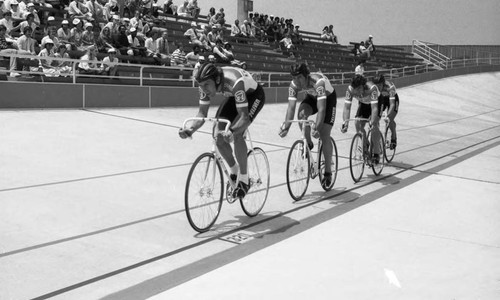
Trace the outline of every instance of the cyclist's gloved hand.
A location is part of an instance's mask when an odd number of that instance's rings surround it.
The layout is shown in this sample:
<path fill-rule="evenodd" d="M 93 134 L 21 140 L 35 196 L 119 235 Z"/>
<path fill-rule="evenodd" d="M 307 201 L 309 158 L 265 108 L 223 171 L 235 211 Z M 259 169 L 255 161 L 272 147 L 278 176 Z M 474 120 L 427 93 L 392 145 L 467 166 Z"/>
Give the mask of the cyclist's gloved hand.
<path fill-rule="evenodd" d="M 320 137 L 320 132 L 315 129 L 312 131 L 312 136 L 317 139 L 318 138 Z"/>
<path fill-rule="evenodd" d="M 226 131 L 223 131 L 218 134 L 223 138 L 225 142 L 229 143 L 233 142 L 234 138 L 233 140 L 233 133 L 230 131 L 224 132 Z"/>
<path fill-rule="evenodd" d="M 183 139 L 185 139 L 192 136 L 193 132 L 193 130 L 186 128 L 181 128 L 180 127 L 178 135 Z"/>
<path fill-rule="evenodd" d="M 286 136 L 289 130 L 288 128 L 281 127 L 280 129 L 279 136 L 282 138 Z"/>
<path fill-rule="evenodd" d="M 341 132 L 344 133 L 346 133 L 348 129 L 348 125 L 347 123 L 343 123 L 341 128 Z"/>

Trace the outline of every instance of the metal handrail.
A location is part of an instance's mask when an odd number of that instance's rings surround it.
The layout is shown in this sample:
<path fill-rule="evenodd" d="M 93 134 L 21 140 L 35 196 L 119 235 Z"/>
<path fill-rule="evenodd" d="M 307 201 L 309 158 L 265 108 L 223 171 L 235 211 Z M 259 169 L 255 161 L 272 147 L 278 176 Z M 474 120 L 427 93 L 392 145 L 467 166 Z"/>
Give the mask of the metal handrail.
<path fill-rule="evenodd" d="M 139 67 L 139 76 L 118 76 L 118 77 L 98 75 L 81 75 L 77 73 L 76 67 L 76 63 L 85 61 L 76 59 L 66 59 L 50 57 L 49 59 L 56 61 L 64 61 L 72 63 L 72 73 L 66 75 L 72 77 L 72 82 L 76 84 L 76 79 L 81 76 L 99 78 L 109 78 L 132 79 L 138 80 L 140 86 L 144 86 L 144 80 L 150 78 L 145 78 L 144 73 L 144 68 L 150 68 L 184 70 L 193 70 L 193 68 L 182 67 L 184 68 L 124 63 L 116 63 L 116 65 Z M 382 72 L 388 79 L 399 78 L 424 73 L 435 70 L 434 64 L 422 64 L 398 68 L 382 69 L 371 71 L 365 71 L 365 76 L 370 77 Z M 259 83 L 266 87 L 277 87 L 287 85 L 291 79 L 288 73 L 282 72 L 250 72 Z M 445 69 L 463 67 L 483 65 L 500 65 L 500 57 L 492 57 L 488 58 L 480 58 L 451 60 L 447 61 L 444 67 Z M 329 78 L 332 84 L 348 84 L 355 73 L 353 72 L 337 72 L 333 73 L 322 73 Z M 197 86 L 191 75 L 189 78 L 154 78 L 154 80 L 165 82 L 165 86 L 168 86 L 168 82 L 177 82 L 181 81 L 185 82 L 190 81 L 192 87 Z M 27 55 L 13 55 L 5 54 L 5 56 L 12 56 L 20 58 L 39 59 L 47 59 L 44 57 L 33 56 Z M 16 71 L 22 74 L 32 74 L 45 75 L 42 71 Z M 8 73 L 11 71 L 0 69 L 0 73 Z"/>

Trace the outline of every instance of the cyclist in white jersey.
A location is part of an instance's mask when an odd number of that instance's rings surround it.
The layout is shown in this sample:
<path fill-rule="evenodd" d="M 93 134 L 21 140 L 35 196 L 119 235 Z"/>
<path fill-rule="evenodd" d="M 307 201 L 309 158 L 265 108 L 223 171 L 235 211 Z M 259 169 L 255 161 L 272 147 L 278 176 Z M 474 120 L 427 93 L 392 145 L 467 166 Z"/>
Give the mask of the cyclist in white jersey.
<path fill-rule="evenodd" d="M 316 128 L 313 128 L 312 136 L 316 138 L 320 138 L 323 142 L 323 154 L 325 158 L 325 172 L 322 184 L 324 186 L 329 187 L 332 181 L 331 164 L 333 145 L 329 142 L 332 128 L 335 120 L 337 99 L 336 92 L 327 77 L 320 73 L 310 73 L 308 66 L 304 63 L 292 65 L 291 70 L 292 79 L 289 88 L 288 106 L 285 121 L 293 120 L 294 116 L 298 93 L 305 92 L 305 99 L 300 103 L 297 117 L 301 120 L 306 120 L 311 115 L 316 114 Z M 310 127 L 305 127 L 305 134 L 309 148 L 312 149 L 313 145 L 311 137 Z M 284 128 L 281 128 L 279 135 L 282 137 L 286 136 L 292 123 L 287 123 Z"/>
<path fill-rule="evenodd" d="M 233 197 L 244 198 L 249 188 L 249 182 L 247 170 L 247 146 L 243 135 L 264 105 L 265 101 L 265 94 L 263 88 L 253 78 L 249 73 L 242 69 L 235 67 L 228 66 L 224 67 L 218 67 L 211 63 L 204 63 L 198 68 L 194 77 L 198 83 L 200 96 L 198 117 L 207 117 L 210 101 L 218 93 L 223 93 L 226 97 L 216 113 L 216 117 L 231 120 L 231 126 L 228 134 L 223 131 L 225 124 L 219 124 L 219 132 L 216 138 L 216 144 L 222 156 L 228 164 L 231 172 L 230 179 L 234 182 L 238 181 L 237 188 L 234 190 Z M 186 138 L 190 136 L 203 125 L 204 121 L 197 121 L 192 124 L 192 127 L 178 130 L 180 138 Z M 236 161 L 230 143 L 234 139 Z"/>
<path fill-rule="evenodd" d="M 380 92 L 379 101 L 379 110 L 382 112 L 387 109 L 387 116 L 389 120 L 389 124 L 388 125 L 391 130 L 392 137 L 391 135 L 390 149 L 395 149 L 397 145 L 397 141 L 396 126 L 395 117 L 397 116 L 399 108 L 399 97 L 397 93 L 395 85 L 391 82 L 385 79 L 384 75 L 381 74 L 374 77 L 373 83 L 376 84 Z"/>
<path fill-rule="evenodd" d="M 344 122 L 341 130 L 343 133 L 347 132 L 348 126 L 348 120 L 350 117 L 351 106 L 353 98 L 358 100 L 359 104 L 355 117 L 369 119 L 369 125 L 372 130 L 372 143 L 374 151 L 372 159 L 373 163 L 378 164 L 380 160 L 380 154 L 383 152 L 378 143 L 373 143 L 373 141 L 378 141 L 381 135 L 379 127 L 380 112 L 378 108 L 378 98 L 380 93 L 376 85 L 369 81 L 362 75 L 357 74 L 354 77 L 346 92 L 343 116 Z M 362 133 L 364 139 L 366 139 L 366 132 L 364 128 L 367 121 L 361 121 L 357 120 L 355 123 L 356 131 Z"/>

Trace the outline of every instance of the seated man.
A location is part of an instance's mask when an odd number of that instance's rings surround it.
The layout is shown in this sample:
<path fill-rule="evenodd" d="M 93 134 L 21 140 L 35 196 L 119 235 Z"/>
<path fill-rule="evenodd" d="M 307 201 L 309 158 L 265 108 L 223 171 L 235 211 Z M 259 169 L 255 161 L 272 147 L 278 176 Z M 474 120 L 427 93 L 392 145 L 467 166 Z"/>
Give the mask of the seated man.
<path fill-rule="evenodd" d="M 188 67 L 193 67 L 198 63 L 200 55 L 200 47 L 196 45 L 194 46 L 193 47 L 193 51 L 189 52 L 185 57 L 186 64 L 184 64 Z"/>
<path fill-rule="evenodd" d="M 290 34 L 286 34 L 284 38 L 279 41 L 280 45 L 282 44 L 285 48 L 287 53 L 289 54 L 289 58 L 295 58 L 295 54 L 294 53 L 296 50 L 295 44 L 294 46 L 290 37 Z"/>
<path fill-rule="evenodd" d="M 187 8 L 193 18 L 197 19 L 200 13 L 200 9 L 201 10 L 198 5 L 197 0 L 191 0 L 188 5 Z"/>
<path fill-rule="evenodd" d="M 98 64 L 98 60 L 96 56 L 97 48 L 94 46 L 90 46 L 89 48 L 88 46 L 86 53 L 79 59 L 83 62 L 80 62 L 78 66 L 78 70 L 80 74 L 84 74 L 97 75 L 101 74 L 102 70 Z"/>
<path fill-rule="evenodd" d="M 115 48 L 111 48 L 107 51 L 108 55 L 108 56 L 104 57 L 104 58 L 101 65 L 101 74 L 103 74 L 113 76 L 117 76 L 117 68 L 118 68 L 117 64 L 119 61 L 117 57 L 116 56 L 117 52 Z"/>
<path fill-rule="evenodd" d="M 200 96 L 198 117 L 207 117 L 211 99 L 215 97 L 217 93 L 222 93 L 227 97 L 221 105 L 216 113 L 216 117 L 226 119 L 231 121 L 231 126 L 228 132 L 223 131 L 225 124 L 220 124 L 217 132 L 216 143 L 221 154 L 229 167 L 230 174 L 230 180 L 237 184 L 237 188 L 233 192 L 233 197 L 243 199 L 246 195 L 250 187 L 247 166 L 247 145 L 244 136 L 245 131 L 249 127 L 264 105 L 265 101 L 265 96 L 264 89 L 253 78 L 249 73 L 241 69 L 229 66 L 220 68 L 211 63 L 205 63 L 199 67 L 196 73 L 195 78 L 199 85 Z M 181 128 L 179 131 L 179 136 L 184 139 L 190 136 L 203 125 L 204 121 L 195 121 L 190 128 Z M 230 142 L 234 141 L 234 155 Z"/>
<path fill-rule="evenodd" d="M 186 56 L 185 52 L 183 51 L 183 47 L 182 43 L 177 42 L 176 45 L 177 49 L 172 53 L 170 64 L 172 66 L 178 66 L 183 67 L 186 62 L 185 56 Z"/>

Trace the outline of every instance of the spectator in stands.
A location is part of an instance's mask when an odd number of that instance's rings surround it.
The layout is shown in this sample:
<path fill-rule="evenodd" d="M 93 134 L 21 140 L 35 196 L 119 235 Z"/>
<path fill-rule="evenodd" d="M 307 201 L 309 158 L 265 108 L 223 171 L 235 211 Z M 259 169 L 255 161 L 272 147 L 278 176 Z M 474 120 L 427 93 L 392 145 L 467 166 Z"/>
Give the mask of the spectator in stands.
<path fill-rule="evenodd" d="M 248 20 L 244 20 L 243 22 L 244 23 L 240 25 L 240 28 L 242 36 L 246 38 L 250 37 L 250 35 L 248 25 Z"/>
<path fill-rule="evenodd" d="M 76 18 L 72 22 L 74 26 L 71 30 L 71 34 L 70 41 L 72 45 L 72 50 L 79 50 L 84 51 L 87 49 L 85 48 L 80 48 L 82 47 L 83 29 L 83 23 L 80 19 Z"/>
<path fill-rule="evenodd" d="M 13 0 L 10 4 L 11 8 L 12 19 L 14 23 L 15 24 L 16 24 L 25 20 L 23 13 L 19 8 L 19 4 L 17 0 Z"/>
<path fill-rule="evenodd" d="M 288 53 L 289 57 L 289 58 L 294 59 L 295 57 L 296 46 L 294 45 L 290 37 L 290 34 L 286 34 L 284 38 L 279 41 L 279 44 L 284 46 L 286 52 Z"/>
<path fill-rule="evenodd" d="M 213 7 L 212 6 L 209 10 L 209 12 L 208 12 L 206 17 L 207 19 L 207 23 L 208 21 L 210 26 L 213 24 L 210 24 L 210 21 L 213 16 L 215 16 L 216 12 L 215 8 Z"/>
<path fill-rule="evenodd" d="M 86 52 L 80 59 L 81 61 L 78 66 L 78 70 L 80 74 L 84 74 L 97 75 L 101 74 L 101 69 L 98 63 L 98 60 L 96 54 L 97 50 L 95 46 L 92 46 L 87 48 Z"/>
<path fill-rule="evenodd" d="M 188 9 L 188 4 L 190 3 L 186 0 L 182 3 L 184 4 L 180 6 L 179 7 L 177 10 L 177 14 L 178 16 L 187 18 L 190 17 L 190 13 Z"/>
<path fill-rule="evenodd" d="M 114 76 L 118 76 L 117 72 L 119 60 L 116 56 L 117 52 L 115 48 L 111 48 L 107 50 L 108 56 L 104 57 L 104 58 L 101 65 L 101 69 L 100 73 L 105 75 Z"/>
<path fill-rule="evenodd" d="M 84 30 L 82 36 L 82 46 L 81 44 L 82 49 L 85 49 L 96 44 L 96 41 L 95 36 L 93 30 L 93 26 L 90 22 L 86 22 L 84 26 Z"/>
<path fill-rule="evenodd" d="M 28 52 L 33 55 L 37 55 L 36 54 L 35 48 L 36 40 L 32 38 L 32 35 L 33 31 L 31 27 L 28 26 L 24 28 L 22 36 L 18 38 L 17 43 L 18 49 L 21 50 Z"/>
<path fill-rule="evenodd" d="M 177 7 L 173 4 L 173 0 L 169 0 L 164 3 L 163 10 L 164 13 L 170 15 L 177 15 Z"/>
<path fill-rule="evenodd" d="M 365 42 L 365 46 L 368 51 L 369 51 L 370 57 L 374 54 L 375 50 L 375 46 L 373 42 L 373 36 L 371 35 L 370 34 L 368 38 Z"/>
<path fill-rule="evenodd" d="M 231 31 L 230 36 L 235 37 L 242 37 L 245 35 L 243 35 L 239 24 L 239 20 L 237 19 L 236 19 L 231 27 Z"/>
<path fill-rule="evenodd" d="M 190 0 L 188 6 L 187 5 L 188 10 L 193 18 L 197 19 L 200 13 L 200 8 L 198 5 L 198 4 L 197 0 Z"/>
<path fill-rule="evenodd" d="M 104 8 L 98 1 L 94 0 L 88 0 L 85 5 L 86 5 L 87 10 L 90 17 L 89 19 L 92 20 L 101 27 L 105 25 L 106 24 L 108 20 L 104 18 Z"/>
<path fill-rule="evenodd" d="M 223 41 L 217 38 L 216 45 L 213 49 L 213 52 L 216 59 L 216 62 L 228 64 L 232 60 L 232 56 L 231 58 L 226 55 L 226 51 L 224 49 Z"/>
<path fill-rule="evenodd" d="M 360 60 L 359 60 L 358 64 L 355 69 L 355 75 L 363 75 L 364 77 L 364 65 L 366 61 L 367 60 L 362 59 Z"/>
<path fill-rule="evenodd" d="M 18 54 L 23 55 L 28 55 L 32 54 L 28 51 L 20 50 L 17 49 L 17 45 L 16 45 L 12 42 L 8 42 L 6 39 L 6 28 L 4 25 L 0 25 L 0 56 L 7 55 L 14 55 Z M 11 77 L 15 77 L 20 76 L 20 74 L 16 72 L 17 66 L 17 58 L 12 56 L 10 58 L 10 66 L 9 68 Z"/>
<path fill-rule="evenodd" d="M 118 12 L 119 14 L 119 8 L 117 4 L 117 0 L 109 0 L 109 2 L 104 5 L 103 14 L 106 20 L 110 21 L 109 20 L 113 19 L 116 14 L 119 20 Z"/>
<path fill-rule="evenodd" d="M 121 18 L 117 15 L 113 15 L 112 18 L 113 19 L 104 26 L 110 28 L 111 35 L 113 36 L 119 33 L 119 28 L 121 24 L 120 19 Z"/>
<path fill-rule="evenodd" d="M 185 31 L 184 36 L 188 38 L 189 39 L 191 44 L 196 45 L 203 46 L 203 44 L 201 40 L 200 42 L 199 35 L 199 31 L 198 31 L 196 22 L 192 21 L 194 22 L 191 22 L 191 28 Z"/>
<path fill-rule="evenodd" d="M 152 4 L 152 0 L 142 0 L 141 5 L 141 9 L 142 7 L 141 13 L 144 15 L 149 15 L 147 14 L 151 13 Z"/>
<path fill-rule="evenodd" d="M 143 32 L 144 26 L 141 15 L 141 13 L 140 11 L 136 11 L 134 17 L 130 19 L 130 25 L 131 27 L 135 27 L 137 30 L 145 35 L 148 32 Z"/>
<path fill-rule="evenodd" d="M 26 15 L 26 19 L 27 20 L 23 21 L 13 28 L 12 28 L 11 32 L 15 32 L 19 30 L 21 31 L 19 32 L 24 32 L 24 28 L 27 27 L 31 27 L 34 33 L 39 26 L 34 22 L 34 15 L 30 13 Z"/>
<path fill-rule="evenodd" d="M 191 48 L 194 50 L 185 55 L 185 62 L 186 60 L 185 66 L 190 67 L 194 67 L 199 60 L 200 54 L 200 47 L 196 45 Z"/>
<path fill-rule="evenodd" d="M 5 37 L 7 38 L 11 38 L 10 33 L 13 28 L 14 28 L 13 24 L 12 15 L 11 11 L 6 11 L 8 12 L 5 12 L 3 16 L 4 16 L 0 21 L 0 25 L 3 25 L 6 29 Z"/>
<path fill-rule="evenodd" d="M 183 67 L 186 62 L 185 59 L 186 54 L 185 53 L 183 50 L 183 46 L 182 43 L 178 42 L 176 44 L 177 49 L 172 53 L 170 64 L 172 66 L 178 66 Z"/>
<path fill-rule="evenodd" d="M 72 72 L 72 63 L 68 61 L 56 61 L 56 66 L 58 70 L 60 75 L 67 75 Z M 61 44 L 57 49 L 57 52 L 55 52 L 54 57 L 58 58 L 69 59 L 70 57 L 68 53 L 67 54 L 67 49 L 65 45 Z"/>
<path fill-rule="evenodd" d="M 70 19 L 74 19 L 77 18 L 81 20 L 90 20 L 92 15 L 88 14 L 88 10 L 86 6 L 84 5 L 83 0 L 74 0 L 70 2 L 68 9 L 68 13 L 70 17 Z"/>
<path fill-rule="evenodd" d="M 57 36 L 56 26 L 52 26 L 48 28 L 48 34 L 42 38 L 40 47 L 43 48 L 47 40 L 51 40 L 52 41 L 54 45 L 53 50 L 57 50 L 57 49 L 61 43 L 60 42 Z"/>
<path fill-rule="evenodd" d="M 161 35 L 161 37 L 156 40 L 157 50 L 159 55 L 162 60 L 162 64 L 165 65 L 170 65 L 170 58 L 171 56 L 169 48 L 168 35 L 168 31 L 164 30 Z"/>
<path fill-rule="evenodd" d="M 129 40 L 127 34 L 127 30 L 125 26 L 120 24 L 119 29 L 119 33 L 113 36 L 113 44 L 118 51 L 123 55 L 135 55 L 130 47 L 130 45 Z M 131 51 L 133 52 L 128 52 Z"/>
<path fill-rule="evenodd" d="M 6 8 L 4 0 L 0 0 L 0 18 L 3 18 L 4 14 L 4 13 L 8 11 L 7 6 Z"/>
<path fill-rule="evenodd" d="M 300 45 L 298 44 L 303 45 L 304 43 L 304 42 L 299 30 L 300 26 L 301 25 L 296 24 L 294 27 L 294 28 L 291 35 L 292 41 L 295 44 Z"/>
<path fill-rule="evenodd" d="M 137 31 L 135 27 L 132 27 L 129 31 L 129 33 L 127 37 L 129 42 L 129 45 L 133 52 L 134 57 L 135 56 L 140 56 L 145 57 L 147 56 L 146 51 L 146 47 L 142 46 L 138 38 L 137 37 Z"/>
<path fill-rule="evenodd" d="M 103 53 L 107 53 L 108 50 L 112 48 L 114 49 L 113 43 L 113 39 L 110 28 L 108 27 L 103 27 L 96 42 L 97 47 L 99 52 Z"/>
<path fill-rule="evenodd" d="M 67 20 L 62 20 L 61 23 L 61 29 L 60 27 L 57 31 L 57 36 L 61 44 L 63 44 L 68 48 L 66 49 L 71 50 L 71 41 L 70 43 L 71 37 L 71 32 L 69 28 L 69 21 Z"/>
<path fill-rule="evenodd" d="M 49 59 L 55 57 L 54 50 L 53 52 L 54 45 L 53 41 L 51 39 L 47 39 L 43 48 L 38 55 L 41 59 L 39 60 L 40 62 L 40 67 L 43 71 L 43 73 L 47 76 L 58 76 L 59 74 L 59 70 L 55 67 L 55 63 L 53 59 Z"/>
<path fill-rule="evenodd" d="M 24 16 L 27 20 L 27 15 L 30 14 L 34 15 L 33 16 L 33 22 L 38 26 L 40 26 L 41 22 L 37 12 L 35 9 L 35 5 L 31 2 L 26 5 L 26 10 L 24 14 Z"/>
<path fill-rule="evenodd" d="M 129 31 L 131 27 L 130 24 L 130 19 L 127 17 L 125 17 L 121 19 L 121 24 L 125 26 L 126 26 L 127 30 L 128 31 Z"/>
<path fill-rule="evenodd" d="M 365 60 L 370 58 L 370 49 L 367 48 L 364 41 L 361 41 L 359 44 L 358 51 L 358 55 L 361 59 L 365 59 Z"/>
<path fill-rule="evenodd" d="M 336 35 L 334 34 L 333 29 L 333 25 L 329 25 L 328 30 L 328 34 L 333 44 L 338 44 L 338 39 Z"/>

